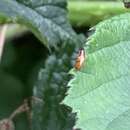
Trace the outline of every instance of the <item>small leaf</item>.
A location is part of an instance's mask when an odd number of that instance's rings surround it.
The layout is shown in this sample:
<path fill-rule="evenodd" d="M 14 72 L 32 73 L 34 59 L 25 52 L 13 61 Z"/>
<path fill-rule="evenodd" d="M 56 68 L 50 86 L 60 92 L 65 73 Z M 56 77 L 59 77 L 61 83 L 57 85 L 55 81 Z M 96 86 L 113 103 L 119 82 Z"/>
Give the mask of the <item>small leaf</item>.
<path fill-rule="evenodd" d="M 130 130 L 130 100 L 129 102 L 130 96 L 130 55 L 130 14 L 129 13 L 117 16 L 103 22 L 96 26 L 96 31 L 94 35 L 90 36 L 88 43 L 87 41 L 88 48 L 85 48 L 87 57 L 84 64 L 80 71 L 73 71 L 74 77 L 69 83 L 70 89 L 69 89 L 67 98 L 63 102 L 72 107 L 74 112 L 77 112 L 77 117 L 78 119 L 75 127 L 84 130 Z"/>

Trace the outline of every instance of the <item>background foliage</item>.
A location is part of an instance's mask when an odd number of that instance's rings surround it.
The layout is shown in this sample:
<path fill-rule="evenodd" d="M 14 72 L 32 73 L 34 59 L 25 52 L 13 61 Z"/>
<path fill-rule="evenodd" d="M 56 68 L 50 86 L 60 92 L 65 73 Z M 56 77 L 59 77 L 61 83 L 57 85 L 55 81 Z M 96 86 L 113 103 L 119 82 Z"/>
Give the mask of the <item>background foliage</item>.
<path fill-rule="evenodd" d="M 32 109 L 32 117 L 31 128 L 35 130 L 47 130 L 51 129 L 62 130 L 71 130 L 73 126 L 75 121 L 74 114 L 71 113 L 71 109 L 65 106 L 60 104 L 64 97 L 67 89 L 67 83 L 70 78 L 67 72 L 69 71 L 73 64 L 73 57 L 76 50 L 81 46 L 84 41 L 84 37 L 77 38 L 80 37 L 75 34 L 68 21 L 66 15 L 67 15 L 66 8 L 66 1 L 51 1 L 53 2 L 45 1 L 41 1 L 41 3 L 37 3 L 35 0 L 31 1 L 20 1 L 8 0 L 6 1 L 2 0 L 0 3 L 0 11 L 1 23 L 6 22 L 11 22 L 23 24 L 30 28 L 30 29 L 42 42 L 46 47 L 42 45 L 36 40 L 30 40 L 27 36 L 27 38 L 15 40 L 10 43 L 6 44 L 4 54 L 1 63 L 1 70 L 4 74 L 1 73 L 1 82 L 3 82 L 1 94 L 1 113 L 5 113 L 7 115 L 1 115 L 1 119 L 8 117 L 20 104 L 22 104 L 23 100 L 31 96 L 35 96 L 41 99 L 43 103 L 35 102 L 30 106 Z M 14 119 L 17 130 L 28 130 L 30 126 L 26 115 L 23 114 Z M 9 110 L 4 109 L 7 107 L 8 102 L 10 103 Z M 11 101 L 7 101 L 7 96 L 8 94 Z M 5 90 L 9 87 L 11 91 Z M 7 81 L 7 79 L 12 81 Z M 2 102 L 4 102 L 4 106 Z M 5 75 L 5 77 L 2 76 Z"/>

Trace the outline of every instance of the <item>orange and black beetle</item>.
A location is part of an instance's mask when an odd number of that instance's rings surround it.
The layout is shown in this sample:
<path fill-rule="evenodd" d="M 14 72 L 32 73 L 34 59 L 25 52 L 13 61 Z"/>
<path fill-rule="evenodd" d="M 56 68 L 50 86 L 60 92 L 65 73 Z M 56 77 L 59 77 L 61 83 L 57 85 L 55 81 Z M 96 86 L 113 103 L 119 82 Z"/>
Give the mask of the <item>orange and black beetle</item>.
<path fill-rule="evenodd" d="M 84 49 L 80 49 L 78 55 L 76 59 L 75 68 L 76 70 L 80 70 L 80 69 L 82 66 L 84 62 L 85 58 L 85 50 Z"/>

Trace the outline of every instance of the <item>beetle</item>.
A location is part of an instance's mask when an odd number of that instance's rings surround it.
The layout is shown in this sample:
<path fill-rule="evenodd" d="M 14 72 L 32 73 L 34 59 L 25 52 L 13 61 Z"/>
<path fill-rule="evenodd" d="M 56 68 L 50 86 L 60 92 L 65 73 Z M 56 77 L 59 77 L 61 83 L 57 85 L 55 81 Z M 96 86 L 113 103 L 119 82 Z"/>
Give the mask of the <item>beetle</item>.
<path fill-rule="evenodd" d="M 78 55 L 76 59 L 75 66 L 74 66 L 76 70 L 80 70 L 85 60 L 85 51 L 82 47 L 79 51 Z"/>

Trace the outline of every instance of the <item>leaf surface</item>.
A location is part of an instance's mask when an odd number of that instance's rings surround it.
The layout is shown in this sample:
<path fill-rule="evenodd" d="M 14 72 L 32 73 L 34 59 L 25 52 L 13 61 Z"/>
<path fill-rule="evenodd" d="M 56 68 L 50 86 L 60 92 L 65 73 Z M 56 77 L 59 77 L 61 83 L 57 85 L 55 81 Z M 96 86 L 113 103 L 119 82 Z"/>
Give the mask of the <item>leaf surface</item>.
<path fill-rule="evenodd" d="M 51 46 L 56 47 L 57 44 L 69 38 L 74 41 L 76 40 L 72 38 L 75 34 L 70 25 L 67 18 L 66 1 L 66 0 L 22 0 L 1 0 L 0 3 L 0 16 L 4 23 L 5 21 L 10 22 L 22 24 L 28 27 L 44 44 L 49 47 Z"/>
<path fill-rule="evenodd" d="M 86 55 L 86 59 L 84 64 L 80 71 L 72 70 L 71 73 L 75 76 L 69 83 L 70 89 L 69 89 L 67 98 L 63 102 L 72 107 L 74 112 L 77 112 L 77 117 L 78 119 L 75 127 L 84 130 L 130 130 L 130 100 L 129 102 L 130 96 L 130 55 L 130 14 L 128 13 L 118 16 L 114 17 L 99 24 L 95 27 L 96 30 L 94 34 L 89 38 L 87 43 L 87 47 L 85 47 Z"/>

